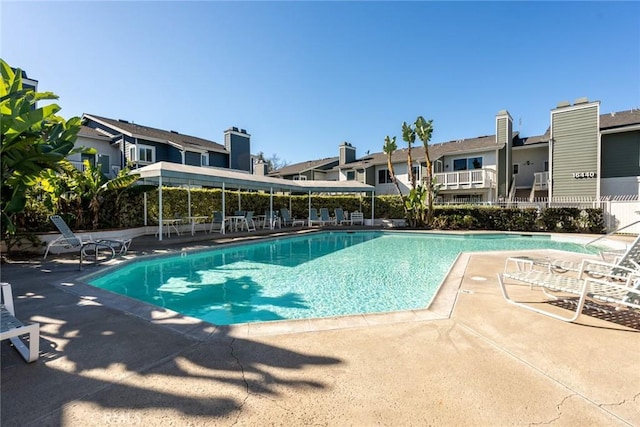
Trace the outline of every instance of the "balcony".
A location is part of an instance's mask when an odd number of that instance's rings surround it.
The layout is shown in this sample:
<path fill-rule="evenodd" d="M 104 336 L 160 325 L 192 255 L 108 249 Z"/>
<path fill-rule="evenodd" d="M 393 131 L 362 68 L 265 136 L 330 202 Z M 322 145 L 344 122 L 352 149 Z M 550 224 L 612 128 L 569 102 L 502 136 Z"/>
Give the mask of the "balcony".
<path fill-rule="evenodd" d="M 474 170 L 468 170 L 453 172 L 436 173 L 434 175 L 436 182 L 439 186 L 441 191 L 446 190 L 469 189 L 481 189 L 496 188 L 496 171 L 492 169 L 476 169 Z"/>

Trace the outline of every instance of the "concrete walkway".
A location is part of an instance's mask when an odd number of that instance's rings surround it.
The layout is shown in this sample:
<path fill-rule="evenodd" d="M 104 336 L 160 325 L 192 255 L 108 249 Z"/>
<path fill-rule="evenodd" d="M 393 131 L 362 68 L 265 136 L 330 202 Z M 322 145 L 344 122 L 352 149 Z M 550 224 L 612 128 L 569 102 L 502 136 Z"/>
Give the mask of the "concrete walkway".
<path fill-rule="evenodd" d="M 36 260 L 3 264 L 1 280 L 12 283 L 18 318 L 41 323 L 41 359 L 33 364 L 26 364 L 6 341 L 1 344 L 1 426 L 81 425 L 218 425 L 225 426 L 300 425 L 331 426 L 518 425 L 640 425 L 640 327 L 638 313 L 622 312 L 612 322 L 584 315 L 580 323 L 568 324 L 512 306 L 501 297 L 496 277 L 508 252 L 462 255 L 430 310 L 375 316 L 355 316 L 311 322 L 276 322 L 265 328 L 216 327 L 120 298 L 94 292 L 78 280 L 77 258 L 55 257 L 43 264 Z M 172 241 L 161 246 L 167 251 L 217 243 Z M 135 240 L 132 256 L 151 252 L 158 242 Z M 526 293 L 526 298 L 541 298 L 539 293 Z M 103 267 L 89 266 L 86 270 L 95 271 Z"/>

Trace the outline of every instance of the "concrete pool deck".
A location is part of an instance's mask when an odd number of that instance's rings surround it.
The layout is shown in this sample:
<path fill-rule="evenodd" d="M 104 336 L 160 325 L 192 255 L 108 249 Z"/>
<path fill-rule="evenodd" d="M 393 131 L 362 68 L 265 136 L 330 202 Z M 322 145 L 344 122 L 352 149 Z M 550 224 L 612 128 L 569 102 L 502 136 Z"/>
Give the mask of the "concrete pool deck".
<path fill-rule="evenodd" d="M 524 425 L 550 423 L 561 425 L 640 425 L 640 315 L 622 311 L 608 321 L 595 312 L 572 325 L 512 306 L 502 298 L 496 276 L 510 252 L 463 254 L 451 270 L 442 290 L 429 310 L 231 327 L 215 327 L 160 309 L 151 310 L 128 299 L 96 293 L 77 279 L 102 268 L 88 265 L 82 273 L 77 271 L 77 256 L 3 264 L 0 278 L 12 284 L 18 319 L 38 322 L 41 326 L 41 358 L 29 365 L 3 340 L 1 351 L 1 421 L 2 426 L 80 425 L 418 425 Z M 132 257 L 162 250 L 169 252 L 212 245 L 221 241 L 169 239 L 161 242 L 139 237 L 132 246 Z M 542 294 L 524 289 L 522 296 L 540 301 Z"/>

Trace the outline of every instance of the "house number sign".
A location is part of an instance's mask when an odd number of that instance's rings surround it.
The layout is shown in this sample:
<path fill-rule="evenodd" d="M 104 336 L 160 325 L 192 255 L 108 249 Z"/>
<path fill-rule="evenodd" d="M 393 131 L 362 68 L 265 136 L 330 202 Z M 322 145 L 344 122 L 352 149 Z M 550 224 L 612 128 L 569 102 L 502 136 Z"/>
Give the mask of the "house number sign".
<path fill-rule="evenodd" d="M 596 177 L 596 173 L 594 172 L 575 172 L 573 173 L 572 174 L 573 178 L 578 179 L 590 178 L 594 178 Z"/>

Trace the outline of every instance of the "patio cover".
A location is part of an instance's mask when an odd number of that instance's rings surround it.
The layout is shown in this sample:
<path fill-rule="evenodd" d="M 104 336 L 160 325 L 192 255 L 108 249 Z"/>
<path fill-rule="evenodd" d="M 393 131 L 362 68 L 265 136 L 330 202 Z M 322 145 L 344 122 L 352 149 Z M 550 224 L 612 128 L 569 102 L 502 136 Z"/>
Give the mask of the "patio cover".
<path fill-rule="evenodd" d="M 304 193 L 309 194 L 309 210 L 311 206 L 311 193 L 371 193 L 373 203 L 375 191 L 374 186 L 353 181 L 320 181 L 316 180 L 302 181 L 296 181 L 257 175 L 227 169 L 193 166 L 167 162 L 158 162 L 132 171 L 131 174 L 138 174 L 145 183 L 157 183 L 159 190 L 159 239 L 162 240 L 162 185 L 195 185 L 215 187 L 220 187 L 224 190 L 229 189 L 239 189 L 269 191 L 271 196 L 271 211 L 273 211 L 272 202 L 273 191 L 279 191 L 293 193 Z M 373 220 L 374 207 L 372 202 L 371 220 Z M 223 216 L 224 214 L 224 191 L 223 192 Z M 146 196 L 145 198 L 145 212 L 146 210 Z M 191 208 L 189 201 L 189 213 Z"/>

